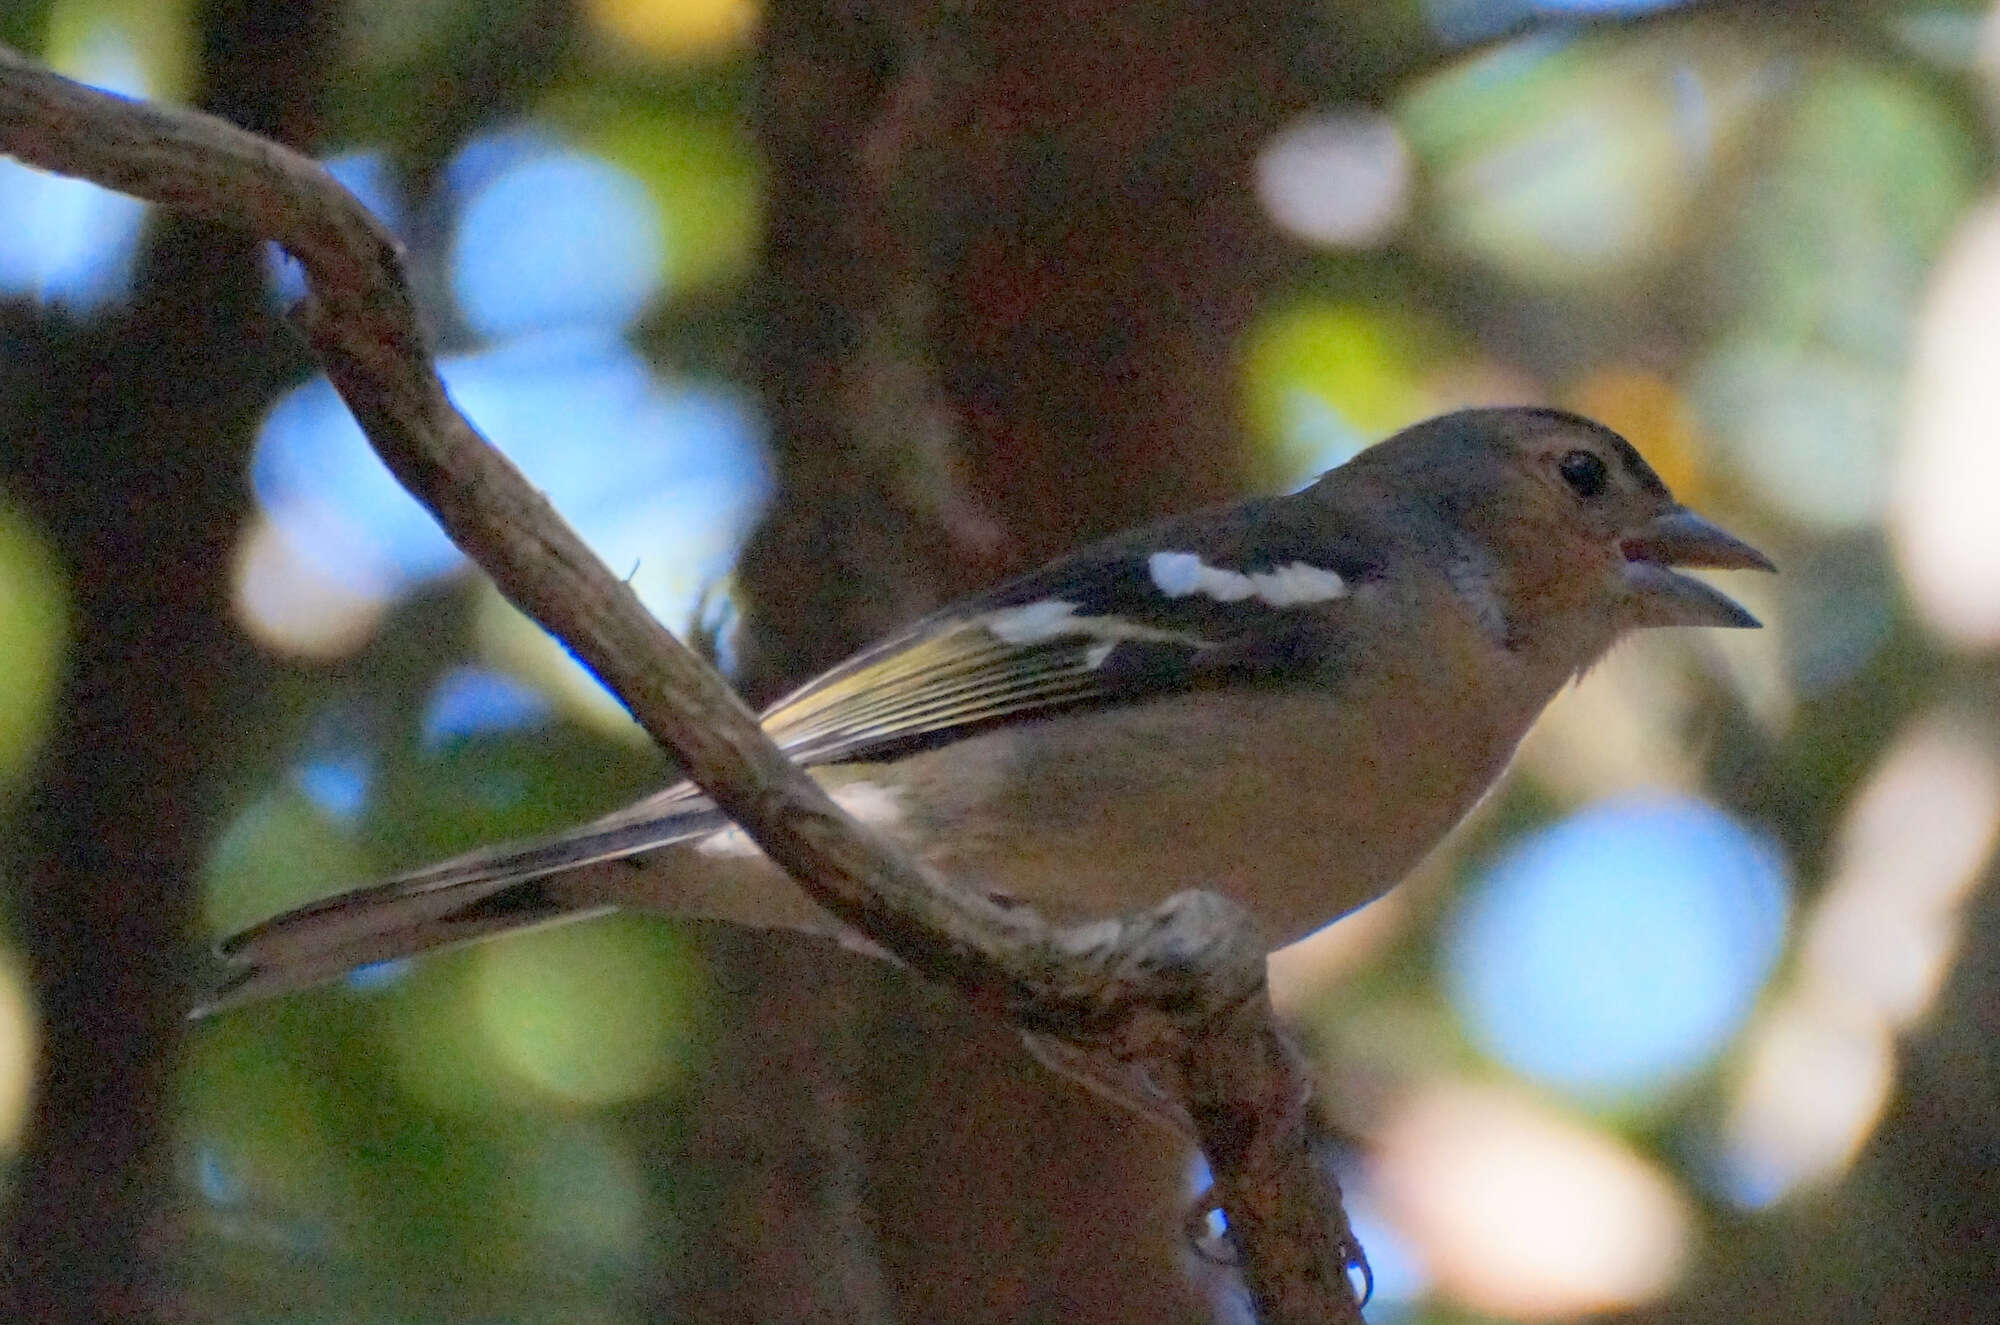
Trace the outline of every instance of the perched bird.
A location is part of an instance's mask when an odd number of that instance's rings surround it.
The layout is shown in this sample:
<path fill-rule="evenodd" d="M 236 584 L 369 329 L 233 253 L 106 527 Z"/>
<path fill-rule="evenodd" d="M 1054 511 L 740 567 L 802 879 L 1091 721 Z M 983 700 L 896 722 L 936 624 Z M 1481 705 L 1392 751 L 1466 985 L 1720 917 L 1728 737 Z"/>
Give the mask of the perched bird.
<path fill-rule="evenodd" d="M 925 618 L 805 685 L 763 714 L 765 730 L 849 809 L 950 878 L 1064 921 L 1145 907 L 1185 888 L 1216 888 L 1247 907 L 1275 949 L 1379 897 L 1411 869 L 1494 783 L 1543 706 L 1627 630 L 1671 626 L 1753 627 L 1759 623 L 1731 599 L 1674 567 L 1773 568 L 1762 554 L 1682 507 L 1628 441 L 1590 419 L 1548 408 L 1492 408 L 1445 414 L 1392 436 L 1300 491 L 1175 518 L 1110 539 Z M 307 986 L 369 963 L 616 906 L 835 934 L 838 929 L 690 784 L 679 784 L 569 833 L 475 853 L 275 917 L 221 945 L 230 972 L 214 1006 Z"/>

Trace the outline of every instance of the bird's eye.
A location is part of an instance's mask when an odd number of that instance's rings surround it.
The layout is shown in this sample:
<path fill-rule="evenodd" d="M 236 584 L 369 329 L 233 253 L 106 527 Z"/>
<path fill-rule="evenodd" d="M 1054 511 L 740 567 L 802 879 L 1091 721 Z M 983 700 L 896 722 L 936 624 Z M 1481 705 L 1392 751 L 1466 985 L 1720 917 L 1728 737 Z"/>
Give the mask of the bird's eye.
<path fill-rule="evenodd" d="M 1573 450 L 1564 455 L 1559 464 L 1559 473 L 1566 484 L 1581 497 L 1592 498 L 1602 494 L 1607 484 L 1608 475 L 1603 461 L 1595 454 L 1582 450 Z"/>

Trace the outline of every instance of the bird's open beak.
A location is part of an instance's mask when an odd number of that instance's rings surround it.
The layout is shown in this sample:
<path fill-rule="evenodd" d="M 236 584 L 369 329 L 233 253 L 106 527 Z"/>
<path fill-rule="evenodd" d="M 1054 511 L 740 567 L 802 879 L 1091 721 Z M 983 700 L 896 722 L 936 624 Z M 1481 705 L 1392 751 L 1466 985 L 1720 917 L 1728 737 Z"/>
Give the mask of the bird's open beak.
<path fill-rule="evenodd" d="M 1775 565 L 1763 553 L 1685 508 L 1676 506 L 1620 540 L 1625 560 L 1622 573 L 1637 611 L 1637 625 L 1644 627 L 1685 626 L 1757 628 L 1761 623 L 1737 602 L 1702 581 L 1676 572 L 1677 567 L 1775 571 Z"/>

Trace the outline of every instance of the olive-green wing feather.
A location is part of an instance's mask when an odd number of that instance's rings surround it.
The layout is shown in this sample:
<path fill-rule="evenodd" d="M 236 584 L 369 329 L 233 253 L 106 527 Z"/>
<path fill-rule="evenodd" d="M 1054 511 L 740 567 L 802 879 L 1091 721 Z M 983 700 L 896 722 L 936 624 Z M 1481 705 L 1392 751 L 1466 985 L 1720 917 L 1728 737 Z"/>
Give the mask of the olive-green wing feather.
<path fill-rule="evenodd" d="M 1108 699 L 1190 670 L 1214 644 L 1198 636 L 1109 619 L 1079 619 L 1057 606 L 1029 607 L 940 624 L 892 649 L 857 659 L 799 691 L 766 713 L 763 725 L 793 758 L 811 764 L 875 754 L 1012 717 Z"/>

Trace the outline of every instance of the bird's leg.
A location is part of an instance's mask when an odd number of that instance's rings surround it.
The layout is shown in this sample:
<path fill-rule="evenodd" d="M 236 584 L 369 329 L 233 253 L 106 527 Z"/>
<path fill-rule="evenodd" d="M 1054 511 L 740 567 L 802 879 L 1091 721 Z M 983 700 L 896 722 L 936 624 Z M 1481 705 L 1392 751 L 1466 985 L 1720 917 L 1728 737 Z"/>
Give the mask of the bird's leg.
<path fill-rule="evenodd" d="M 1026 1048 L 1043 1066 L 1078 1085 L 1112 1105 L 1148 1121 L 1178 1141 L 1199 1148 L 1199 1139 L 1187 1111 L 1156 1079 L 1151 1068 L 1078 1047 L 1056 1037 L 1023 1031 L 1020 1036 Z M 1211 1186 L 1196 1194 L 1185 1212 L 1183 1230 L 1190 1252 L 1213 1265 L 1234 1265 L 1237 1259 L 1229 1240 L 1226 1216 Z M 1357 1296 L 1364 1305 L 1373 1293 L 1373 1274 L 1362 1248 L 1343 1219 L 1339 1235 L 1347 1255 L 1349 1271 L 1358 1278 Z M 1297 1081 L 1310 1084 L 1312 1078 L 1303 1054 L 1287 1035 L 1280 1038 L 1295 1061 Z M 1311 1087 L 1305 1084 L 1293 1107 L 1304 1109 L 1309 1106 Z"/>
<path fill-rule="evenodd" d="M 1150 1069 L 1138 1063 L 1126 1062 L 1081 1048 L 1052 1036 L 1025 1031 L 1020 1036 L 1029 1053 L 1044 1066 L 1104 1100 L 1153 1124 L 1185 1144 L 1199 1145 L 1195 1128 L 1185 1109 L 1156 1081 Z"/>

